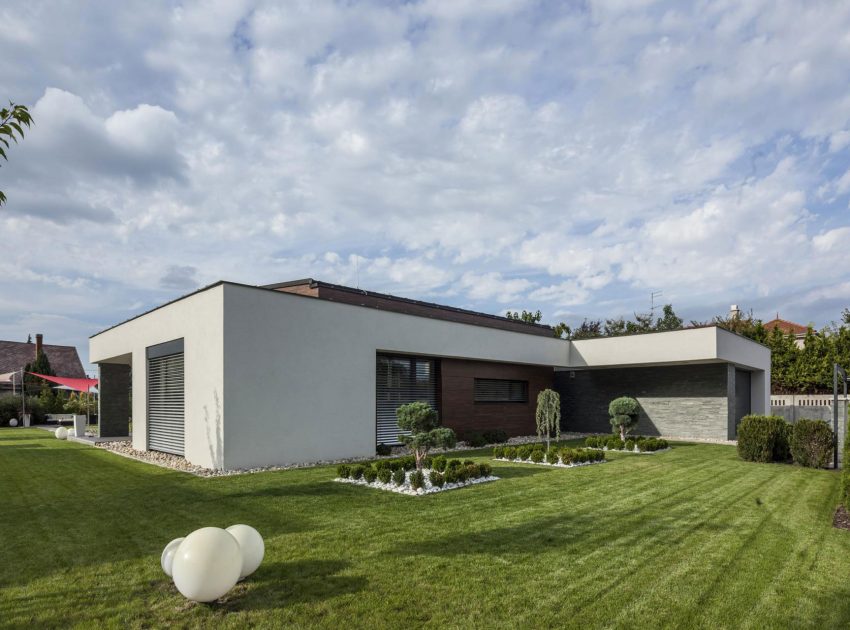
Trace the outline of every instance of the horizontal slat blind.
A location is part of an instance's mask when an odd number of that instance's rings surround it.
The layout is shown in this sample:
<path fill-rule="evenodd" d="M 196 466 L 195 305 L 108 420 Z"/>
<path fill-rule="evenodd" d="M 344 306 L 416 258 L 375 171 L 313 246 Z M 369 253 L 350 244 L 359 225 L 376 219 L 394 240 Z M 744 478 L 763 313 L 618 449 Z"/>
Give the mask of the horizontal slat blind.
<path fill-rule="evenodd" d="M 476 378 L 474 384 L 474 402 L 528 402 L 528 382 L 519 380 L 488 379 L 484 378 Z"/>
<path fill-rule="evenodd" d="M 377 354 L 376 406 L 377 442 L 392 445 L 399 443 L 398 436 L 403 433 L 398 427 L 395 409 L 404 404 L 417 401 L 428 402 L 433 408 L 437 410 L 438 362 L 433 359 Z"/>
<path fill-rule="evenodd" d="M 148 359 L 148 449 L 184 456 L 184 353 L 179 353 L 160 357 Z"/>

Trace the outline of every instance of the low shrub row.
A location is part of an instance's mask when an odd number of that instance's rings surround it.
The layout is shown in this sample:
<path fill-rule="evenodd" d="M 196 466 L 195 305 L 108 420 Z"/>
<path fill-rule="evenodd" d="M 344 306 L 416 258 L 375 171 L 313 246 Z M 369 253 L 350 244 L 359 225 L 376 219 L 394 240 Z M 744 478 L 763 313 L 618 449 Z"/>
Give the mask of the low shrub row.
<path fill-rule="evenodd" d="M 493 457 L 497 459 L 517 460 L 540 464 L 545 463 L 553 465 L 562 464 L 567 466 L 572 465 L 605 461 L 605 452 L 582 449 L 575 449 L 566 447 L 560 448 L 551 448 L 548 455 L 541 444 L 527 444 L 517 447 L 493 447 Z"/>
<path fill-rule="evenodd" d="M 792 424 L 779 416 L 749 415 L 743 418 L 738 427 L 738 437 L 737 448 L 739 456 L 744 460 L 758 462 L 787 462 L 792 461 L 804 467 L 825 468 L 830 462 L 835 442 L 834 433 L 827 423 L 821 420 L 801 419 Z"/>
<path fill-rule="evenodd" d="M 495 444 L 507 442 L 508 436 L 505 430 L 497 429 L 480 432 L 471 432 L 463 434 L 463 438 L 469 446 L 476 447 L 483 447 L 489 444 Z"/>
<path fill-rule="evenodd" d="M 629 438 L 624 441 L 617 435 L 606 436 L 590 436 L 585 439 L 585 447 L 590 448 L 632 452 L 652 452 L 669 448 L 669 443 L 665 440 L 660 438 L 637 436 L 633 438 Z"/>
<path fill-rule="evenodd" d="M 363 480 L 369 483 L 377 482 L 399 486 L 407 483 L 415 490 L 426 487 L 425 480 L 425 472 L 415 470 L 415 463 L 411 466 L 407 457 L 390 460 L 383 460 L 373 463 L 351 464 L 340 464 L 337 468 L 337 477 L 341 479 Z M 472 459 L 463 461 L 456 459 L 448 460 L 444 455 L 439 457 L 426 459 L 427 478 L 431 485 L 442 488 L 446 484 L 461 484 L 473 479 L 491 477 L 493 468 L 487 463 L 476 464 Z"/>

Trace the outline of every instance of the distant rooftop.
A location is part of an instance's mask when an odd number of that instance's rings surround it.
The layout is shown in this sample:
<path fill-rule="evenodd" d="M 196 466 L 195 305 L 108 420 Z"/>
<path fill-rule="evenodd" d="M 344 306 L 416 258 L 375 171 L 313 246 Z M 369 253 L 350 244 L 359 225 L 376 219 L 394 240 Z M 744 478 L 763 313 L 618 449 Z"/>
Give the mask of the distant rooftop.
<path fill-rule="evenodd" d="M 44 344 L 41 348 L 47 357 L 53 371 L 56 375 L 74 378 L 85 378 L 86 376 L 76 348 L 71 346 Z M 0 375 L 20 370 L 36 359 L 36 344 L 31 342 L 24 342 L 0 340 Z"/>
<path fill-rule="evenodd" d="M 793 334 L 797 336 L 802 336 L 806 334 L 808 330 L 808 326 L 803 325 L 793 322 L 787 320 L 781 319 L 778 317 L 764 324 L 765 329 L 769 331 L 775 328 L 777 328 L 785 334 Z"/>
<path fill-rule="evenodd" d="M 366 307 L 411 315 L 468 324 L 542 336 L 554 336 L 553 329 L 547 325 L 529 323 L 500 316 L 375 292 L 321 281 L 309 277 L 297 280 L 266 285 L 261 288 L 291 293 Z"/>

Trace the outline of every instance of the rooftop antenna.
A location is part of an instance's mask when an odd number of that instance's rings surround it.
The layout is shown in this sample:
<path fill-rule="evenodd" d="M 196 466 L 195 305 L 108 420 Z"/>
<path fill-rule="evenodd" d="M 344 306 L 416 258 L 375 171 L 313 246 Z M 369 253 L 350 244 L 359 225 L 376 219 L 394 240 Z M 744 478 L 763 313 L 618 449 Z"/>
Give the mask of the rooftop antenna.
<path fill-rule="evenodd" d="M 359 281 L 359 257 L 355 253 L 354 257 L 355 271 L 356 289 L 360 290 Z"/>
<path fill-rule="evenodd" d="M 655 310 L 659 307 L 655 303 L 657 298 L 661 297 L 663 294 L 663 290 L 651 291 L 651 304 L 650 315 L 654 315 Z"/>

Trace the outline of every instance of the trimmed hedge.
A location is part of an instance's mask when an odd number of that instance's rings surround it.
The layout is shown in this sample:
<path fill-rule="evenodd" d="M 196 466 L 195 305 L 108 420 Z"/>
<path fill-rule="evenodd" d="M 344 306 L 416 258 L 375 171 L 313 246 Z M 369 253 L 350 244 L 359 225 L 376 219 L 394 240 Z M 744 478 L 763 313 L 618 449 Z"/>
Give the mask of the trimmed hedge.
<path fill-rule="evenodd" d="M 585 447 L 590 448 L 632 452 L 636 449 L 641 452 L 652 452 L 669 448 L 669 443 L 665 440 L 661 438 L 649 437 L 636 437 L 630 438 L 624 442 L 617 436 L 588 436 L 585 440 Z"/>
<path fill-rule="evenodd" d="M 789 439 L 792 427 L 780 416 L 748 415 L 743 418 L 739 424 L 737 448 L 739 456 L 744 460 L 759 462 L 786 462 L 789 458 Z"/>
<path fill-rule="evenodd" d="M 790 439 L 790 451 L 794 462 L 806 467 L 819 468 L 825 468 L 830 461 L 833 452 L 834 442 L 834 433 L 827 423 L 821 420 L 800 419 L 792 425 Z"/>
<path fill-rule="evenodd" d="M 604 451 L 600 450 L 575 449 L 567 447 L 557 449 L 553 446 L 548 455 L 544 451 L 542 445 L 533 445 L 526 457 L 522 457 L 520 452 L 525 453 L 525 449 L 517 449 L 497 447 L 493 448 L 493 457 L 497 459 L 508 459 L 512 461 L 517 459 L 534 463 L 544 463 L 555 464 L 559 461 L 565 465 L 605 461 L 606 457 Z"/>

